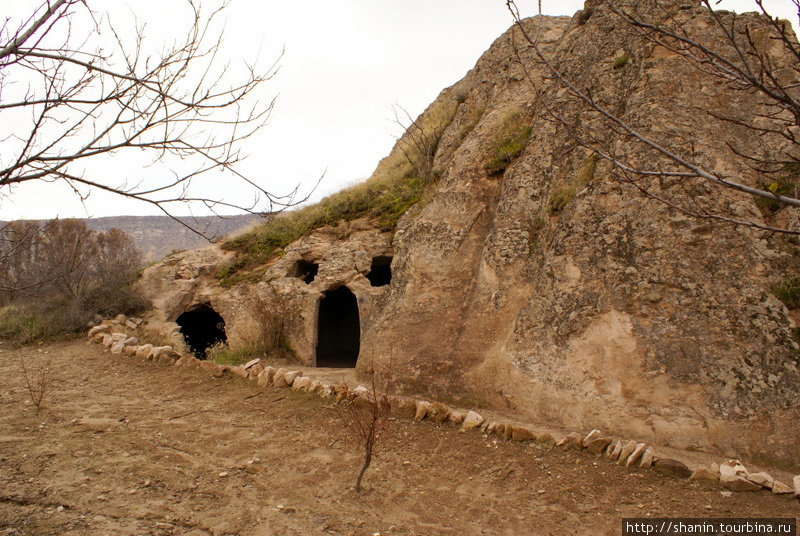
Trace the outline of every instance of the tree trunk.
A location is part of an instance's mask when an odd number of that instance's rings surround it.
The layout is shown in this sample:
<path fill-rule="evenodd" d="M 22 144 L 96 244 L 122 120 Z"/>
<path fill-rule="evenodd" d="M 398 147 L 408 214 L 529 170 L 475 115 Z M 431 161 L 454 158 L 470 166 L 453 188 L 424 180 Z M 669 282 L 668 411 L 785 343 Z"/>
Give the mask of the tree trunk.
<path fill-rule="evenodd" d="M 368 443 L 365 447 L 365 455 L 364 462 L 360 471 L 358 475 L 355 488 L 356 492 L 361 492 L 361 481 L 364 474 L 371 462 L 372 452 L 372 445 Z"/>

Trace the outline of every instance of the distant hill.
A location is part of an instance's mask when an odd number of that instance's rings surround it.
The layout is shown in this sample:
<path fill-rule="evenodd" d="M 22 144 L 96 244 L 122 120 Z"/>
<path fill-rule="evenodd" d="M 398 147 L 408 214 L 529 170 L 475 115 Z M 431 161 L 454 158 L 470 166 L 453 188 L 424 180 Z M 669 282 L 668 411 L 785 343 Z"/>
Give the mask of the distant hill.
<path fill-rule="evenodd" d="M 86 224 L 91 230 L 106 231 L 115 227 L 131 235 L 143 254 L 143 260 L 147 262 L 161 259 L 172 251 L 194 249 L 208 245 L 208 241 L 180 223 L 166 216 L 118 216 L 86 219 Z M 241 230 L 258 222 L 260 218 L 254 214 L 221 218 L 216 216 L 191 218 L 181 218 L 186 224 L 213 239 L 218 239 Z"/>

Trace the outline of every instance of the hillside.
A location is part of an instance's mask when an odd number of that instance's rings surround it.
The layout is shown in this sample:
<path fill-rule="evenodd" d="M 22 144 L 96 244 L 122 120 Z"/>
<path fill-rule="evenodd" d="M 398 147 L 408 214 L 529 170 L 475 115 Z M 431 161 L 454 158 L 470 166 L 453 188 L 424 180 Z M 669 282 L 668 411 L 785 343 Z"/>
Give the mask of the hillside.
<path fill-rule="evenodd" d="M 173 251 L 194 249 L 208 245 L 209 241 L 168 216 L 119 216 L 115 217 L 92 218 L 85 220 L 88 227 L 96 231 L 106 231 L 112 228 L 118 228 L 132 236 L 137 246 L 142 252 L 144 262 L 159 260 Z M 208 236 L 219 239 L 246 228 L 258 222 L 260 217 L 253 215 L 242 215 L 222 218 L 212 216 L 208 217 L 185 218 L 186 224 Z"/>

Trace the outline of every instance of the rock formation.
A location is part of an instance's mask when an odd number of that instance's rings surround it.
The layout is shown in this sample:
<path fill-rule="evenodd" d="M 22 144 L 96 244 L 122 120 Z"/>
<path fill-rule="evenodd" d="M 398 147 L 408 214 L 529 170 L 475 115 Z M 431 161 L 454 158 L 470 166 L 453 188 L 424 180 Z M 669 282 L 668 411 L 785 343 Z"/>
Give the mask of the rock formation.
<path fill-rule="evenodd" d="M 595 114 L 570 106 L 569 97 L 524 43 L 514 27 L 498 39 L 463 79 L 443 92 L 421 118 L 451 104 L 456 109 L 440 140 L 431 168 L 438 180 L 430 198 L 405 214 L 394 231 L 381 231 L 363 220 L 316 230 L 290 245 L 264 267 L 259 281 L 221 288 L 214 274 L 232 256 L 214 247 L 173 256 L 144 272 L 140 288 L 156 300 L 151 322 L 173 322 L 184 312 L 205 303 L 222 317 L 230 347 L 247 345 L 264 321 L 254 304 L 263 302 L 286 318 L 286 337 L 300 363 L 315 365 L 322 338 L 322 303 L 334 290 L 346 287 L 357 302 L 357 368 L 390 364 L 397 387 L 404 392 L 457 401 L 460 405 L 504 409 L 569 429 L 601 429 L 645 443 L 720 452 L 728 456 L 800 465 L 800 356 L 790 312 L 770 291 L 784 274 L 791 251 L 763 232 L 690 218 L 642 195 L 607 164 L 576 145 L 574 135 L 547 111 L 555 107 L 565 114 L 565 122 L 597 132 L 602 125 Z M 732 124 L 723 130 L 708 114 L 763 112 L 757 95 L 732 92 L 676 55 L 630 32 L 605 6 L 591 4 L 574 18 L 537 17 L 523 22 L 563 72 L 627 121 L 694 154 L 713 171 L 757 184 L 758 174 L 729 150 L 729 145 L 768 157 L 772 150 Z M 660 194 L 711 207 L 723 206 L 744 218 L 764 218 L 753 200 L 697 181 L 660 179 L 648 185 Z M 688 34 L 713 40 L 714 26 L 693 2 L 653 2 L 655 15 L 676 18 Z M 517 122 L 533 128 L 519 155 L 497 165 L 492 150 L 499 134 Z M 629 161 L 654 157 L 608 128 L 601 143 L 625 154 Z M 391 265 L 389 284 L 374 284 L 375 261 Z"/>

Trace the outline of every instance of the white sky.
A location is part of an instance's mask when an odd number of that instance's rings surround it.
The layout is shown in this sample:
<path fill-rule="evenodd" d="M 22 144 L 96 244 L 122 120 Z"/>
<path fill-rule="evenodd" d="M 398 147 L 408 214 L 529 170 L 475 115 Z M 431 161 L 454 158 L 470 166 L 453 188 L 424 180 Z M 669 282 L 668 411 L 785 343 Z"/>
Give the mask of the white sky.
<path fill-rule="evenodd" d="M 298 184 L 309 189 L 324 172 L 325 176 L 313 198 L 318 198 L 368 176 L 381 158 L 387 155 L 401 129 L 393 123 L 392 104 L 400 104 L 416 117 L 443 89 L 461 79 L 496 38 L 513 23 L 503 0 L 308 0 L 304 2 L 269 0 L 233 0 L 228 9 L 223 44 L 233 63 L 252 59 L 260 47 L 262 61 L 276 58 L 285 47 L 279 73 L 269 84 L 269 90 L 279 98 L 269 124 L 242 148 L 249 156 L 242 170 L 273 193 L 284 193 Z M 54 183 L 21 185 L 0 199 L 0 220 L 23 218 L 82 217 L 159 213 L 152 207 L 108 195 L 93 193 L 84 206 L 69 190 Z M 184 3 L 178 0 L 125 0 L 138 19 L 147 22 L 147 38 L 152 43 L 171 42 L 176 28 L 186 29 L 179 23 Z M 128 160 L 104 163 L 103 172 L 113 176 L 123 169 L 133 177 L 148 175 L 143 162 Z M 582 2 L 574 0 L 542 0 L 545 14 L 571 15 L 582 7 Z M 40 0 L 0 0 L 0 13 L 7 8 L 36 8 Z M 720 7 L 741 11 L 753 9 L 749 0 L 725 0 Z M 536 0 L 517 0 L 523 16 L 535 15 L 538 10 Z M 766 5 L 791 18 L 791 1 L 773 0 Z M 121 2 L 114 4 L 114 17 L 126 17 L 129 25 L 135 24 Z M 231 184 L 216 182 L 214 191 L 226 192 Z"/>

